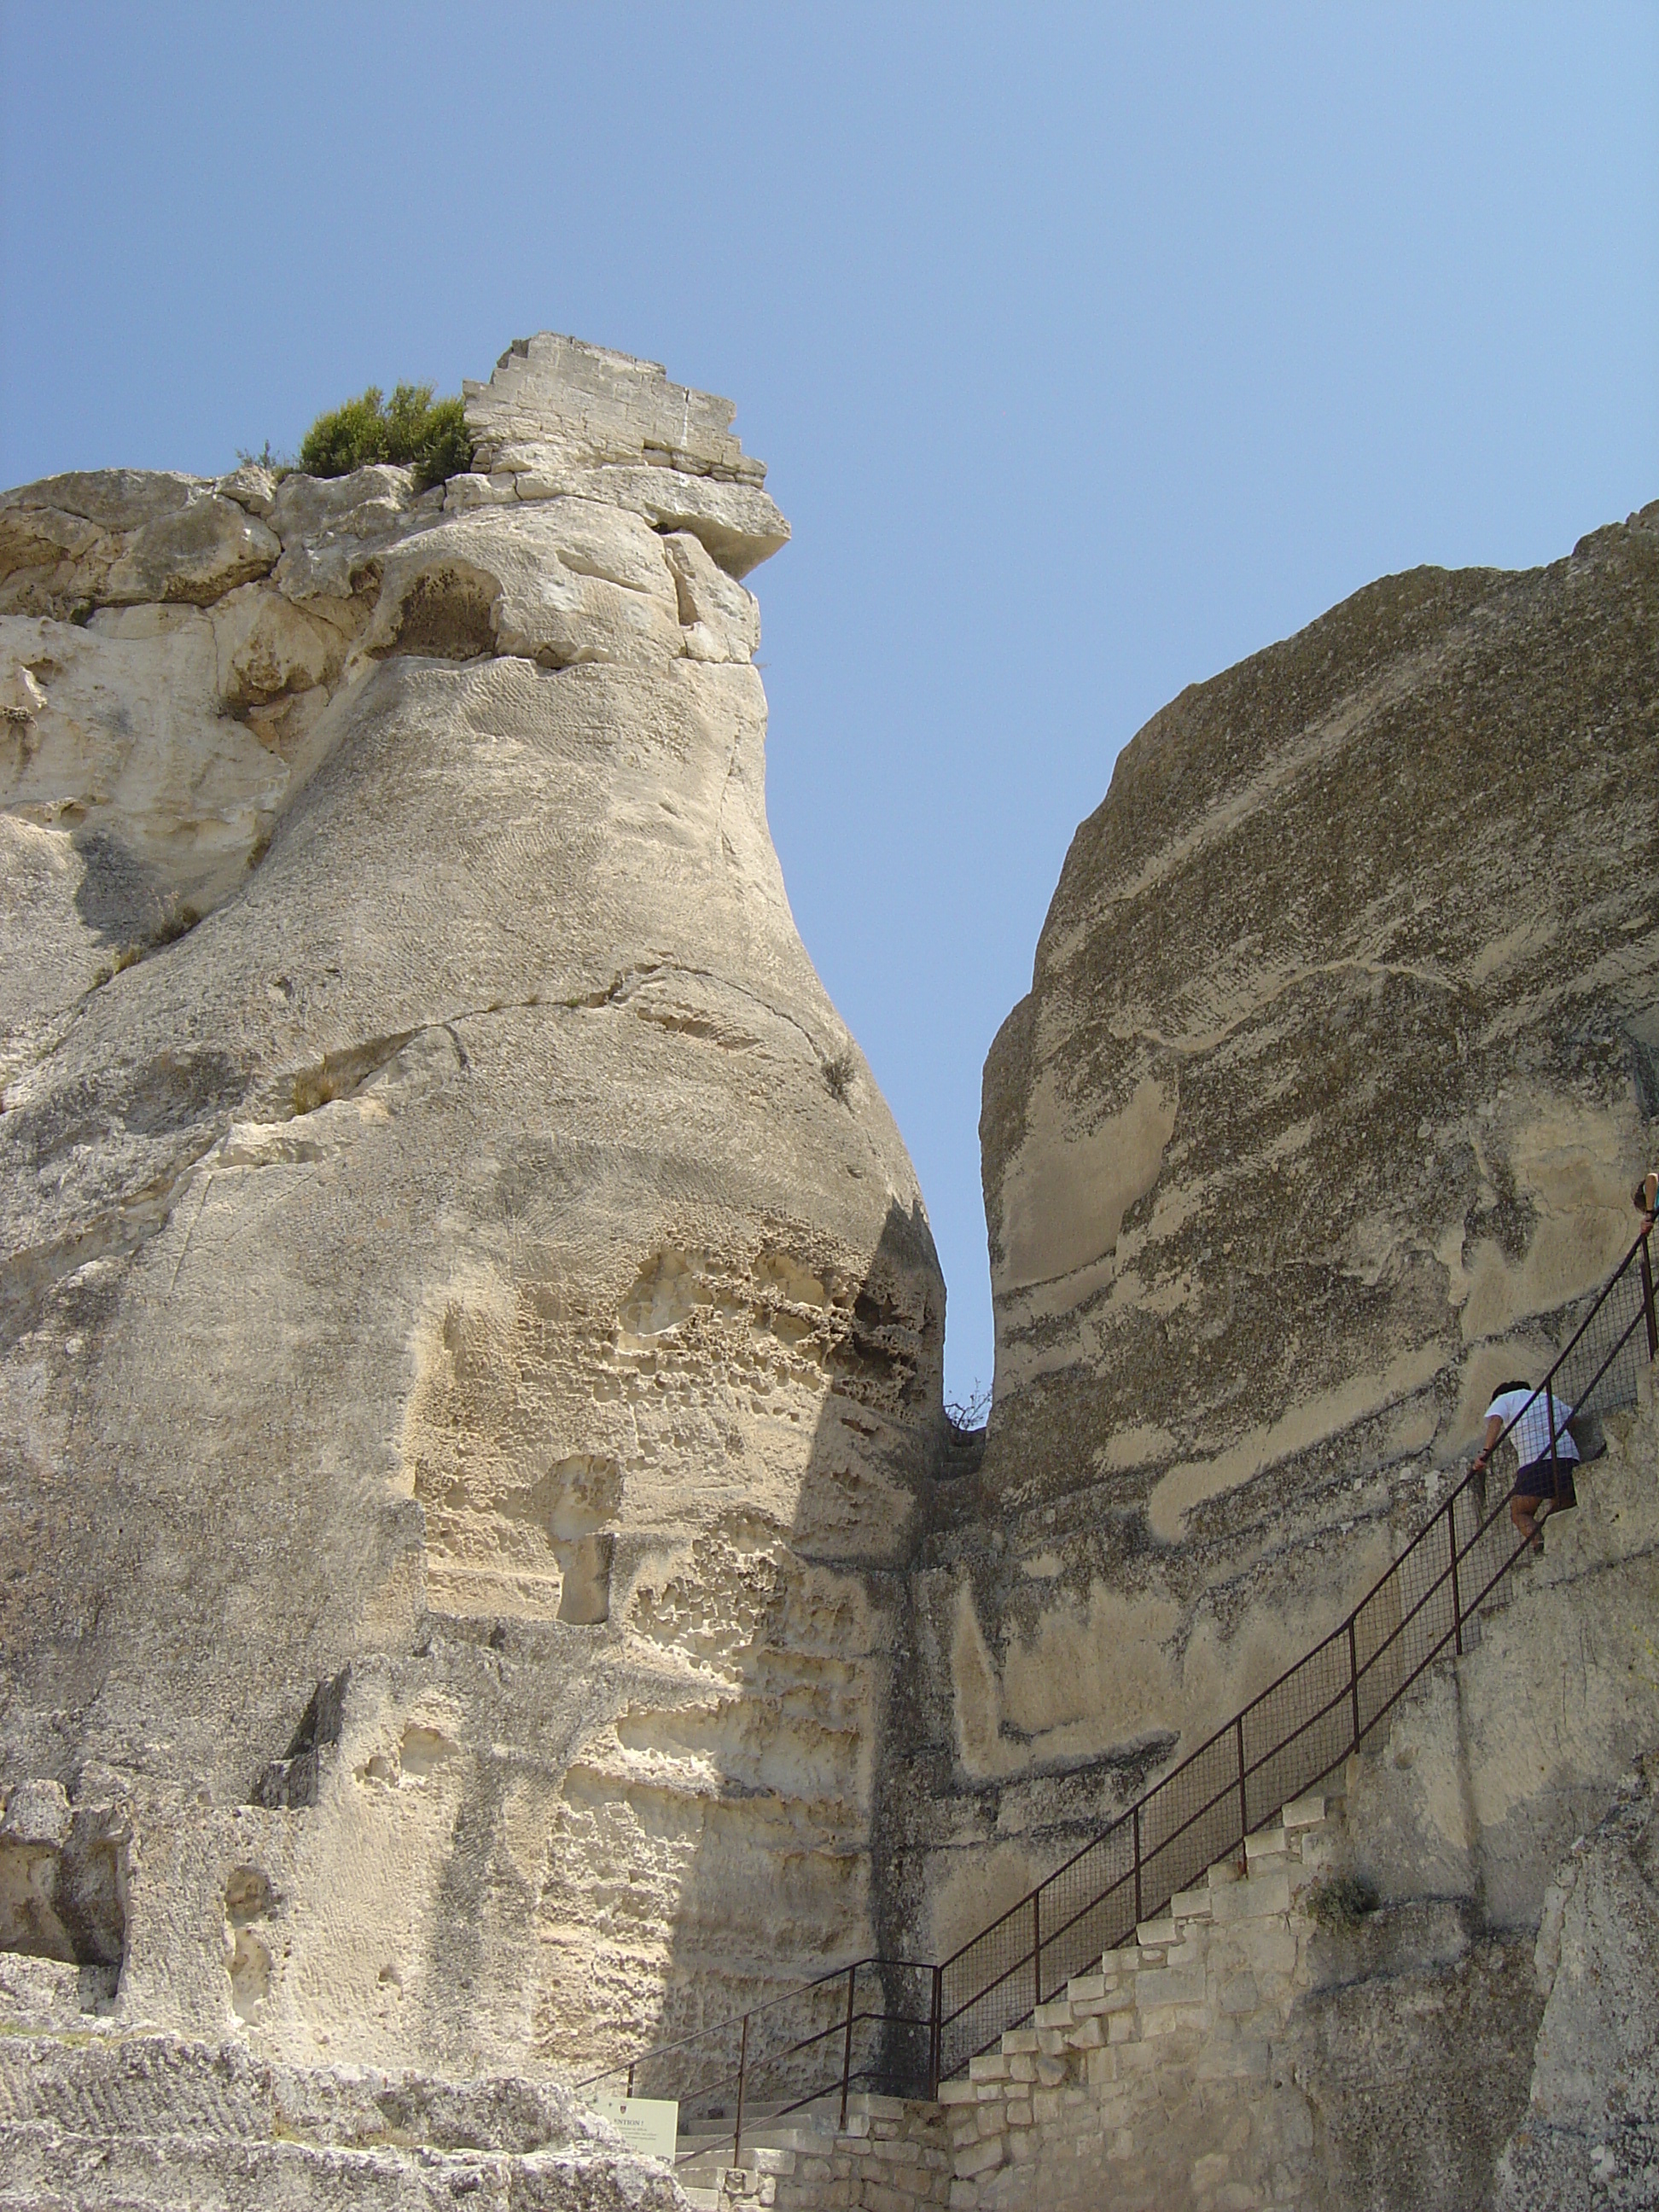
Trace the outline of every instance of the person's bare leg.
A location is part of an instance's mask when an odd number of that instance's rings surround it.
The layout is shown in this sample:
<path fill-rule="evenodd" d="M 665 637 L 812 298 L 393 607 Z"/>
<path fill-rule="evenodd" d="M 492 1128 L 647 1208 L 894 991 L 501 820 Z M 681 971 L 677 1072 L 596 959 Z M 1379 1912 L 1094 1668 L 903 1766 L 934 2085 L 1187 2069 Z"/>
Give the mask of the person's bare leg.
<path fill-rule="evenodd" d="M 1511 1520 L 1534 1551 L 1541 1551 L 1542 1540 L 1534 1516 L 1542 1501 L 1537 1498 L 1511 1498 L 1510 1504 Z"/>

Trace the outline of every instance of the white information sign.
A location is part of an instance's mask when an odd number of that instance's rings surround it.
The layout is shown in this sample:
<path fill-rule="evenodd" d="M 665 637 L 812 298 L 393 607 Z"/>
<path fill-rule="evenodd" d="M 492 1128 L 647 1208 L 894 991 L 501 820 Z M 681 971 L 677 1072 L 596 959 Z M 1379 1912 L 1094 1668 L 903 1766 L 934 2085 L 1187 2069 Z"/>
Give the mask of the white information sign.
<path fill-rule="evenodd" d="M 678 2100 L 632 2098 L 596 2098 L 592 2100 L 594 2111 L 617 2128 L 631 2149 L 672 2163 L 675 2158 L 678 2131 Z"/>

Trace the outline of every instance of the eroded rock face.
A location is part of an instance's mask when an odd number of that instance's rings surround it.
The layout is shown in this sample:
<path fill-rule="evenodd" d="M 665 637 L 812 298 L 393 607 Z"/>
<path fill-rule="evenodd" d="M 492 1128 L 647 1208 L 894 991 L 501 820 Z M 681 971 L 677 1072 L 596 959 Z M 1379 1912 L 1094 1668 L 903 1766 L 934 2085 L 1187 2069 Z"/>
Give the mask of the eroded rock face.
<path fill-rule="evenodd" d="M 1536 1948 L 1536 1979 L 1546 2002 L 1534 2057 L 1527 2116 L 1510 2138 L 1499 2166 L 1496 2204 L 1504 2212 L 1546 2204 L 1571 2212 L 1630 2212 L 1659 2200 L 1659 1831 L 1656 1831 L 1653 1779 L 1659 1756 L 1650 1753 L 1626 1778 L 1617 1802 L 1590 1835 L 1580 1838 L 1552 1892 Z"/>
<path fill-rule="evenodd" d="M 234 2038 L 215 2045 L 154 2033 L 125 2034 L 108 2021 L 90 2026 L 76 2010 L 71 1990 L 40 1962 L 0 1957 L 0 2008 L 7 2030 L 0 2052 L 0 2202 L 10 2207 L 72 2204 L 79 2208 L 260 2208 L 276 2202 L 363 2212 L 450 2212 L 456 2202 L 521 2212 L 686 2212 L 690 2201 L 663 2164 L 629 2152 L 613 2130 L 561 2087 L 525 2077 L 452 2080 L 349 2065 L 307 2070 L 261 2061 Z"/>
<path fill-rule="evenodd" d="M 996 1396 L 983 1468 L 931 1545 L 917 1599 L 925 1665 L 913 1833 L 951 1846 L 913 1893 L 947 1948 L 1060 1856 L 1082 1822 L 1113 1810 L 1336 1625 L 1424 1516 L 1499 1379 L 1547 1365 L 1576 1297 L 1601 1279 L 1634 1232 L 1629 1192 L 1659 1111 L 1659 737 L 1651 707 L 1659 627 L 1659 506 L 1530 574 L 1421 570 L 1370 586 L 1293 638 L 1176 699 L 1121 755 L 1106 800 L 1076 835 L 1037 950 L 1032 991 L 1007 1019 L 986 1064 L 981 1135 L 997 1328 Z"/>
<path fill-rule="evenodd" d="M 476 471 L 423 495 L 395 468 L 339 480 L 84 477 L 27 488 L 0 501 L 5 919 L 0 1398 L 0 1627 L 5 1782 L 97 1810 L 120 1860 L 122 2015 L 287 2056 L 592 2069 L 638 2041 L 876 1947 L 880 1910 L 870 1845 L 898 1601 L 938 1417 L 944 1294 L 915 1181 L 891 1119 L 797 939 L 766 824 L 757 611 L 737 577 L 788 535 L 716 401 L 574 341 L 534 339 L 470 395 Z"/>

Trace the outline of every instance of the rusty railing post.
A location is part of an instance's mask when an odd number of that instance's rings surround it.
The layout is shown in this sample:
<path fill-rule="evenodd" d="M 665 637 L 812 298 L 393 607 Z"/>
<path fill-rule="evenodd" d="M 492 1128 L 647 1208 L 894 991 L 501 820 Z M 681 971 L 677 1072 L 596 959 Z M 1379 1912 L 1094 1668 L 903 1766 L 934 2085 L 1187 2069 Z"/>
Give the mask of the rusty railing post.
<path fill-rule="evenodd" d="M 1648 1237 L 1644 1234 L 1641 1240 L 1640 1271 L 1645 1319 L 1650 1359 L 1659 1359 L 1659 1313 L 1656 1312 L 1655 1289 Z"/>
<path fill-rule="evenodd" d="M 629 2100 L 633 2099 L 635 2082 L 635 2063 L 631 2061 L 628 2069 L 625 2094 Z"/>
<path fill-rule="evenodd" d="M 1040 1887 L 1033 1890 L 1032 1898 L 1034 1982 L 1034 2008 L 1042 2002 L 1041 1989 L 1041 1960 L 1042 1954 L 1040 1898 Z"/>
<path fill-rule="evenodd" d="M 1463 1656 L 1462 1620 L 1459 1581 L 1459 1565 L 1455 1527 L 1455 1490 L 1448 1502 L 1447 1513 L 1450 1559 L 1450 1578 L 1454 1607 L 1454 1629 L 1455 1654 L 1459 1656 Z"/>
<path fill-rule="evenodd" d="M 1143 1917 L 1142 1899 L 1141 1804 L 1138 1800 L 1133 1809 L 1134 1915 L 1137 1929 Z"/>
<path fill-rule="evenodd" d="M 928 2098 L 930 2101 L 937 2100 L 942 2055 L 942 1966 L 937 1965 L 932 1969 L 933 1988 L 932 1996 Z"/>
<path fill-rule="evenodd" d="M 733 2166 L 740 2166 L 740 2153 L 746 2069 L 746 2055 L 750 2015 L 745 2012 L 742 2020 L 736 2116 L 734 2131 Z"/>
<path fill-rule="evenodd" d="M 1360 1739 L 1359 1706 L 1355 1616 L 1351 1614 L 1347 1625 L 1347 1632 L 1351 1671 L 1351 1698 L 1353 1739 L 1352 1749 L 1357 1753 Z"/>
<path fill-rule="evenodd" d="M 857 1966 L 855 1962 L 848 1967 L 840 2115 L 841 2131 L 846 2131 L 854 2016 Z"/>
<path fill-rule="evenodd" d="M 1238 1784 L 1240 1795 L 1241 1848 L 1249 1832 L 1248 1817 L 1247 1778 L 1243 1717 L 1242 1713 L 1237 1717 L 1235 1725 Z"/>

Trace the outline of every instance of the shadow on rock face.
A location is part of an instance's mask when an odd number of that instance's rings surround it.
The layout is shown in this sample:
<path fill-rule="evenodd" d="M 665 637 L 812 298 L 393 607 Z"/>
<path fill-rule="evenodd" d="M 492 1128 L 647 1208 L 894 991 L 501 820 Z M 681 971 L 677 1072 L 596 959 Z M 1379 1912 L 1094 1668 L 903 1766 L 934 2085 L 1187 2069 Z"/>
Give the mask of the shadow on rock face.
<path fill-rule="evenodd" d="M 82 830 L 73 840 L 85 870 L 74 902 L 82 921 L 106 945 L 118 947 L 147 942 L 166 926 L 169 908 L 149 868 L 118 839 L 105 830 Z"/>
<path fill-rule="evenodd" d="M 943 1322 L 933 1238 L 924 1216 L 892 1203 L 868 1273 L 850 1299 L 851 1317 L 817 1419 L 792 1527 L 740 1531 L 752 1627 L 726 1692 L 696 1716 L 675 1716 L 719 1779 L 701 1806 L 699 1832 L 680 1886 L 664 2002 L 647 2041 L 666 2041 L 723 2019 L 732 2024 L 686 2061 L 678 2057 L 640 2071 L 635 2093 L 673 2094 L 719 2124 L 733 2100 L 741 2013 L 816 1975 L 834 1975 L 813 1995 L 758 2015 L 751 2031 L 750 2101 L 783 2101 L 841 2066 L 841 2044 L 779 2057 L 785 2046 L 843 2016 L 846 1982 L 835 1970 L 868 1955 L 906 1951 L 905 1911 L 885 1855 L 891 1798 L 902 1789 L 902 1711 L 913 1691 L 913 1633 L 906 1571 L 921 1534 L 940 1439 Z M 915 1993 L 860 1976 L 859 2008 L 902 2008 Z M 883 2031 L 868 2025 L 859 2029 L 854 2070 L 884 2069 Z"/>

